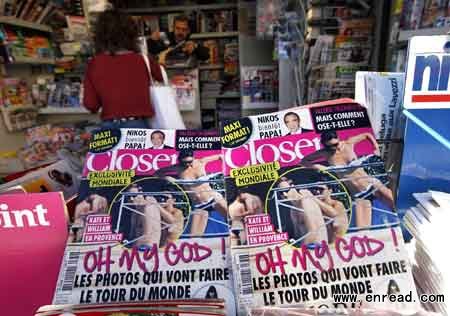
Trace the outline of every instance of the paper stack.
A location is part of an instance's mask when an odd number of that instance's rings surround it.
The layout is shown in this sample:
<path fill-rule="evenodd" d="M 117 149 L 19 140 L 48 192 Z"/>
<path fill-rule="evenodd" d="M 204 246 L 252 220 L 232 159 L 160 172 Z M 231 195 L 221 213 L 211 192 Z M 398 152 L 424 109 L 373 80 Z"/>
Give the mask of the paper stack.
<path fill-rule="evenodd" d="M 442 294 L 446 297 L 449 297 L 450 289 L 450 273 L 447 267 L 447 260 L 446 243 L 442 233 L 448 229 L 446 225 L 450 219 L 450 194 L 436 191 L 430 191 L 426 193 L 417 193 L 413 194 L 418 203 L 407 212 L 404 218 L 405 225 L 415 239 L 412 245 L 412 256 L 413 273 L 419 295 L 424 294 Z M 422 302 L 423 306 L 428 310 L 440 313 L 444 315 L 448 315 L 448 307 L 446 302 L 438 302 L 428 303 Z"/>

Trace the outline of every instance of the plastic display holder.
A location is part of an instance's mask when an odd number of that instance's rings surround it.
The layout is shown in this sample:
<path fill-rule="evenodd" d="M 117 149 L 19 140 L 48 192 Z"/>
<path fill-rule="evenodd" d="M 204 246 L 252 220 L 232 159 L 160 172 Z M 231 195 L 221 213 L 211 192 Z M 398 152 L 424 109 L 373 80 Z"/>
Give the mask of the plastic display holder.
<path fill-rule="evenodd" d="M 450 64 L 450 36 L 418 36 L 411 39 L 409 43 L 403 111 L 407 119 L 404 140 L 404 147 L 397 199 L 397 205 L 400 216 L 404 214 L 406 210 L 417 203 L 412 194 L 416 192 L 424 192 L 431 190 L 450 192 L 450 92 L 449 88 Z"/>

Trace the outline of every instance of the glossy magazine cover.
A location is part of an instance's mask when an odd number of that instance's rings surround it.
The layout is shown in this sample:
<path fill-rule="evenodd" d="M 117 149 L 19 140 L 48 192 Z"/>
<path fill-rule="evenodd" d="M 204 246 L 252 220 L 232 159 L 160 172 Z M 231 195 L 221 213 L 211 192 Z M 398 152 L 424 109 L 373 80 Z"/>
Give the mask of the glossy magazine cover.
<path fill-rule="evenodd" d="M 416 294 L 399 224 L 390 187 L 390 177 L 379 154 L 379 149 L 365 108 L 350 99 L 341 99 L 237 120 L 224 122 L 221 127 L 227 197 L 231 222 L 231 252 L 240 314 L 244 315 L 245 309 L 254 306 L 275 306 L 299 304 L 333 307 L 335 294 L 355 294 L 363 302 L 365 294 L 399 292 Z M 344 304 L 350 308 L 357 302 Z"/>
<path fill-rule="evenodd" d="M 86 158 L 74 220 L 53 304 L 82 304 L 201 298 L 220 298 L 227 302 L 227 315 L 233 315 L 235 308 L 228 250 L 228 239 L 229 229 L 222 170 L 220 139 L 216 131 L 122 129 L 100 131 L 94 134 L 90 144 L 90 152 Z"/>

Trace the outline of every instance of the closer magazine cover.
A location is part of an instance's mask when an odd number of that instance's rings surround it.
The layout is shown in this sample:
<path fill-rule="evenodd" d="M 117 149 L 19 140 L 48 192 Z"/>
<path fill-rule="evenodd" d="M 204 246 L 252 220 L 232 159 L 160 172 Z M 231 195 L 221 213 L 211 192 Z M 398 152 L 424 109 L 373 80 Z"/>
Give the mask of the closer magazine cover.
<path fill-rule="evenodd" d="M 229 229 L 223 177 L 220 138 L 217 131 L 124 129 L 120 130 L 103 130 L 93 134 L 84 168 L 74 220 L 59 277 L 53 304 L 91 304 L 178 299 L 217 298 L 225 300 L 227 308 L 226 315 L 235 315 L 235 309 L 228 241 Z"/>
<path fill-rule="evenodd" d="M 410 294 L 413 299 L 417 297 L 404 245 L 390 185 L 390 178 L 379 155 L 379 149 L 365 108 L 350 99 L 341 99 L 272 113 L 222 122 L 221 131 L 224 160 L 224 172 L 231 224 L 230 235 L 235 287 L 240 315 L 245 315 L 246 309 L 254 307 L 302 304 L 319 307 L 355 307 L 359 304 L 370 307 L 364 298 L 368 294 Z M 340 294 L 355 294 L 353 303 L 338 303 Z M 418 306 L 413 303 L 396 303 L 395 308 L 413 309 Z M 378 308 L 385 303 L 377 303 Z"/>

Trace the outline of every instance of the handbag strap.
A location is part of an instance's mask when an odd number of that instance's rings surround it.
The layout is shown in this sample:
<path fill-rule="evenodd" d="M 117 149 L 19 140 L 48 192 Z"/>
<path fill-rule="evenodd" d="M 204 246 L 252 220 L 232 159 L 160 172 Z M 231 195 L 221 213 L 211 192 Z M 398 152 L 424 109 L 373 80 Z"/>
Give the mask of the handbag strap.
<path fill-rule="evenodd" d="M 154 83 L 153 78 L 151 73 L 150 62 L 147 55 L 143 54 L 142 53 L 143 60 L 144 58 L 144 63 L 145 63 L 150 80 L 151 85 L 155 84 Z"/>
<path fill-rule="evenodd" d="M 147 71 L 149 75 L 150 81 L 153 86 L 154 83 L 153 78 L 151 72 L 150 62 L 147 55 L 143 54 L 142 54 L 147 70 Z M 162 73 L 163 81 L 164 85 L 168 86 L 169 84 L 168 76 L 167 73 L 162 65 L 160 65 L 161 75 Z"/>
<path fill-rule="evenodd" d="M 168 86 L 169 85 L 169 81 L 167 73 L 162 65 L 160 65 L 160 68 L 163 79 L 164 85 Z"/>

